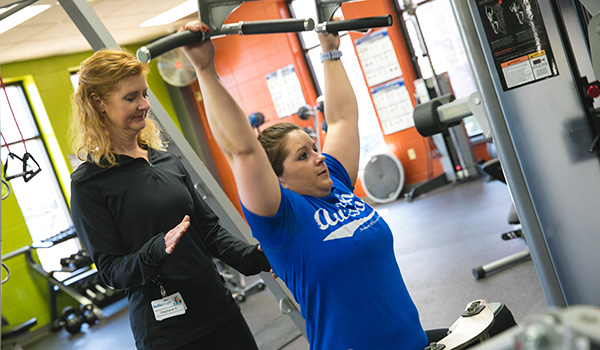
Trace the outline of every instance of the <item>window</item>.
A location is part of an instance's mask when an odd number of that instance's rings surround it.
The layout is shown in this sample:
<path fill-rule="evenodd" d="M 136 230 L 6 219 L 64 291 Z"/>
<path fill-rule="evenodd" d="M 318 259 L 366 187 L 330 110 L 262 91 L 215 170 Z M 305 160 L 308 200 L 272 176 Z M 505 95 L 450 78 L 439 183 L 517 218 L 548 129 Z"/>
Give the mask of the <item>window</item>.
<path fill-rule="evenodd" d="M 366 84 L 362 74 L 362 70 L 351 39 L 347 33 L 340 33 L 341 37 L 341 42 L 340 49 L 343 53 L 342 60 L 357 98 L 357 102 L 359 107 L 359 124 L 360 142 L 361 146 L 360 151 L 359 169 L 363 169 L 372 156 L 379 153 L 387 153 L 387 148 L 379 122 Z M 317 35 L 313 32 L 301 32 L 300 34 L 307 59 L 312 68 L 319 91 L 323 91 L 324 85 L 323 67 L 320 58 L 321 47 Z M 317 14 L 315 2 L 311 1 L 296 1 L 291 1 L 292 12 L 296 18 L 310 18 L 317 19 Z"/>
<path fill-rule="evenodd" d="M 432 65 L 437 75 L 447 72 L 456 98 L 459 99 L 468 96 L 476 91 L 475 83 L 467 59 L 453 12 L 449 0 L 416 1 L 412 2 L 418 5 L 415 18 L 404 12 L 404 18 L 407 30 L 417 57 L 420 70 L 425 79 L 433 76 Z M 482 134 L 482 130 L 475 118 L 471 116 L 463 119 L 469 137 Z M 424 49 L 421 45 L 419 37 L 420 30 L 428 52 L 429 60 L 424 54 Z"/>
<path fill-rule="evenodd" d="M 23 162 L 16 158 L 10 157 L 9 152 L 22 159 L 27 151 L 38 164 L 41 171 L 32 177 L 26 182 L 23 177 L 16 177 L 10 181 L 11 188 L 20 208 L 33 241 L 37 242 L 55 235 L 72 226 L 70 214 L 47 151 L 23 88 L 21 84 L 6 85 L 6 93 L 0 89 L 0 112 L 3 140 L 1 150 L 2 161 L 7 170 L 7 176 L 16 175 L 23 172 Z M 61 270 L 60 258 L 67 257 L 81 249 L 79 243 L 75 238 L 49 248 L 37 249 L 37 253 L 43 268 L 47 271 Z M 39 167 L 30 158 L 27 163 L 32 171 Z"/>

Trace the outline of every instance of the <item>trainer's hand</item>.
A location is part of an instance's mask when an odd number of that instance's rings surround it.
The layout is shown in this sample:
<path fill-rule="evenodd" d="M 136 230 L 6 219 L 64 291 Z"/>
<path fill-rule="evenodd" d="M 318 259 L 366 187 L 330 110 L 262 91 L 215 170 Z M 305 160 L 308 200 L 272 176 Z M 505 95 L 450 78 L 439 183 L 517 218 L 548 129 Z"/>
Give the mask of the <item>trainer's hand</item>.
<path fill-rule="evenodd" d="M 166 249 L 165 248 L 166 253 L 170 255 L 174 250 L 175 247 L 179 241 L 182 236 L 184 232 L 186 232 L 190 225 L 190 218 L 187 214 L 180 223 L 174 228 L 168 231 L 164 238 L 165 245 Z"/>
<path fill-rule="evenodd" d="M 273 269 L 269 269 L 271 270 L 269 271 L 271 275 L 271 276 L 273 279 L 277 279 L 279 277 L 274 273 Z M 260 245 L 258 245 L 258 250 L 264 253 Z"/>

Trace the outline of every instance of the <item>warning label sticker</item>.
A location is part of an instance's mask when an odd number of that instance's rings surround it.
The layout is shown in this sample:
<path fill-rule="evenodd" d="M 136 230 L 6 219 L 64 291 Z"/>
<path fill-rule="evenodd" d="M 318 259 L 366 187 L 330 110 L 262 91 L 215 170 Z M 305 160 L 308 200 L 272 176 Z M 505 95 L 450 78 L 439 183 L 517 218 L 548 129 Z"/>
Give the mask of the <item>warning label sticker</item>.
<path fill-rule="evenodd" d="M 558 75 L 558 70 L 554 59 L 537 0 L 476 0 L 488 43 L 493 55 L 495 65 L 505 91 L 514 88 L 543 79 Z"/>

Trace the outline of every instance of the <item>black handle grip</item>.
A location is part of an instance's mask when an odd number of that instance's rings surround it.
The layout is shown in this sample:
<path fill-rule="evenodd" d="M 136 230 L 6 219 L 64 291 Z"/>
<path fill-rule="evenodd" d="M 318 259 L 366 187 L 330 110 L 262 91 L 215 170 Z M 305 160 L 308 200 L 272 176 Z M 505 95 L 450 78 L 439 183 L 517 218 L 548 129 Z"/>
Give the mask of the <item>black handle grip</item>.
<path fill-rule="evenodd" d="M 206 33 L 200 32 L 193 32 L 189 30 L 188 30 L 172 34 L 159 39 L 137 50 L 136 56 L 142 63 L 147 63 L 152 59 L 157 57 L 175 48 L 191 44 L 198 43 L 206 39 Z"/>
<path fill-rule="evenodd" d="M 258 34 L 281 33 L 294 32 L 309 31 L 314 29 L 314 20 L 310 19 L 291 19 L 271 20 L 261 21 L 243 22 L 241 26 L 241 34 Z"/>
<path fill-rule="evenodd" d="M 336 33 L 340 31 L 357 30 L 362 30 L 366 29 L 390 26 L 392 25 L 393 20 L 391 15 L 385 15 L 379 16 L 362 18 L 339 21 L 330 21 L 318 24 L 317 27 L 317 32 Z"/>

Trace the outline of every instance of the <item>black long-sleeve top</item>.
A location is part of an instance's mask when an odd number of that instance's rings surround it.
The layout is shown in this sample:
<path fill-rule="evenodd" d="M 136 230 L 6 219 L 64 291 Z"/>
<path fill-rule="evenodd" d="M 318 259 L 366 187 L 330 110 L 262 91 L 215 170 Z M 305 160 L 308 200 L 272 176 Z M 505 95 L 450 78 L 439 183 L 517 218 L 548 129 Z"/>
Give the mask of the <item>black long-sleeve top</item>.
<path fill-rule="evenodd" d="M 103 168 L 91 162 L 82 163 L 71 176 L 71 208 L 74 225 L 82 244 L 89 253 L 104 281 L 109 285 L 127 291 L 131 326 L 138 349 L 166 349 L 184 344 L 213 330 L 239 313 L 239 309 L 212 261 L 214 256 L 247 276 L 269 270 L 269 263 L 257 247 L 239 239 L 220 226 L 218 218 L 200 197 L 181 161 L 174 155 L 167 152 L 148 149 L 149 161 L 118 154 L 116 166 Z M 151 301 L 160 299 L 161 295 L 157 280 L 163 285 L 168 296 L 179 291 L 187 307 L 186 314 L 156 322 L 151 306 Z M 165 251 L 164 234 L 181 222 L 185 215 L 190 215 L 190 225 L 170 256 Z"/>

